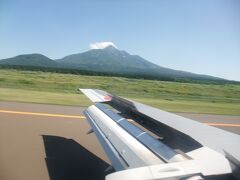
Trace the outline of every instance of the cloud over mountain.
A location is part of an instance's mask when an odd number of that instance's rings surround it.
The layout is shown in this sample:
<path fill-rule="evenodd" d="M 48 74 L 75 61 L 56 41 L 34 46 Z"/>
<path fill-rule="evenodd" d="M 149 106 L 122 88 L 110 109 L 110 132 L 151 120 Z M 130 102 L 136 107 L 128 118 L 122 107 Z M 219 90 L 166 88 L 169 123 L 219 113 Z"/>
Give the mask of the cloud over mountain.
<path fill-rule="evenodd" d="M 113 47 L 117 48 L 115 44 L 112 42 L 97 42 L 93 43 L 89 45 L 90 47 L 90 49 L 103 49 L 109 46 L 113 46 Z"/>

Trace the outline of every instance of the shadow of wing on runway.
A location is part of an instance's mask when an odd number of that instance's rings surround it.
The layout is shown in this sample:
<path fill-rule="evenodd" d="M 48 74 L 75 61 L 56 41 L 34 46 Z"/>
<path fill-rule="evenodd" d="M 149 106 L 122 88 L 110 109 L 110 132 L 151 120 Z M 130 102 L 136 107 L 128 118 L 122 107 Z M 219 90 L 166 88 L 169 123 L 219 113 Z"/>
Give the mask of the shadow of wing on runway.
<path fill-rule="evenodd" d="M 51 180 L 78 180 L 83 179 L 92 180 L 90 179 L 96 180 L 105 179 L 106 172 L 103 172 L 110 166 L 106 162 L 99 158 L 72 139 L 67 139 L 63 137 L 54 136 L 46 135 L 42 136 L 44 143 L 46 155 L 46 159 L 45 157 L 47 167 L 49 174 Z"/>

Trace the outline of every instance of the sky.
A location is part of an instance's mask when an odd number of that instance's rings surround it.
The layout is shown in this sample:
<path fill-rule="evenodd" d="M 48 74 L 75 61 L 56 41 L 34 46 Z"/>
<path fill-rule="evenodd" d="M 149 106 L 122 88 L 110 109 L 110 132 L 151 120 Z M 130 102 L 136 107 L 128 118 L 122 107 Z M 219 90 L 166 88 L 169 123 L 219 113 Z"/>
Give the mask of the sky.
<path fill-rule="evenodd" d="M 70 54 L 83 52 L 90 49 L 97 42 L 108 42 L 112 43 L 119 49 L 128 51 L 131 54 L 137 54 L 150 61 L 161 66 L 179 70 L 188 71 L 201 74 L 207 74 L 232 80 L 236 80 L 240 81 L 240 0 L 234 0 L 135 0 L 0 0 L 0 59 L 11 57 L 21 54 L 36 53 L 41 53 L 53 59 L 58 59 Z"/>

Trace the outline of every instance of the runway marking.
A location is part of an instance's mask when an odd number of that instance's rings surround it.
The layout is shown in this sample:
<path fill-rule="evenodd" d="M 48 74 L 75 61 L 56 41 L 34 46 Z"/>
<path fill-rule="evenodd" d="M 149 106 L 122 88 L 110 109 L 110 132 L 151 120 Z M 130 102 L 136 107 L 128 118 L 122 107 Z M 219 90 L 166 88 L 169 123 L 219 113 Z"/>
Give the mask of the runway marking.
<path fill-rule="evenodd" d="M 85 117 L 83 116 L 71 115 L 61 114 L 57 114 L 41 113 L 30 112 L 20 111 L 5 110 L 1 110 L 0 108 L 0 113 L 16 114 L 25 115 L 43 116 L 52 117 L 57 117 L 68 118 L 81 119 L 85 119 Z M 203 123 L 211 126 L 215 126 L 232 127 L 240 127 L 240 124 L 235 124 L 219 123 Z M 129 119 L 128 119 L 128 121 L 134 121 Z"/>
<path fill-rule="evenodd" d="M 70 115 L 60 114 L 56 114 L 40 113 L 30 112 L 18 111 L 4 110 L 0 110 L 0 113 L 6 113 L 13 114 L 28 115 L 41 116 L 56 117 L 70 118 L 81 119 L 85 119 L 85 117 L 84 116 Z"/>
<path fill-rule="evenodd" d="M 203 123 L 211 126 L 217 126 L 230 127 L 240 127 L 240 124 L 232 124 L 218 123 Z"/>

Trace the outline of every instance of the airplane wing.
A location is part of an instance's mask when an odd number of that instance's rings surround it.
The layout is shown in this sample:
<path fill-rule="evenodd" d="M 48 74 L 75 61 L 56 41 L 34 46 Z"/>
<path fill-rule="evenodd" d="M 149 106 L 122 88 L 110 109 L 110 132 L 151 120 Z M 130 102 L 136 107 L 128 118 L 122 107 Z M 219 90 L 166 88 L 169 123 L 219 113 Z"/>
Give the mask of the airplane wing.
<path fill-rule="evenodd" d="M 145 179 L 223 179 L 227 179 L 231 178 L 240 179 L 240 136 L 217 128 L 213 127 L 155 108 L 117 96 L 111 94 L 104 91 L 91 89 L 80 89 L 94 104 L 85 110 L 84 113 L 93 130 L 110 160 L 115 172 L 106 176 L 106 180 Z"/>

